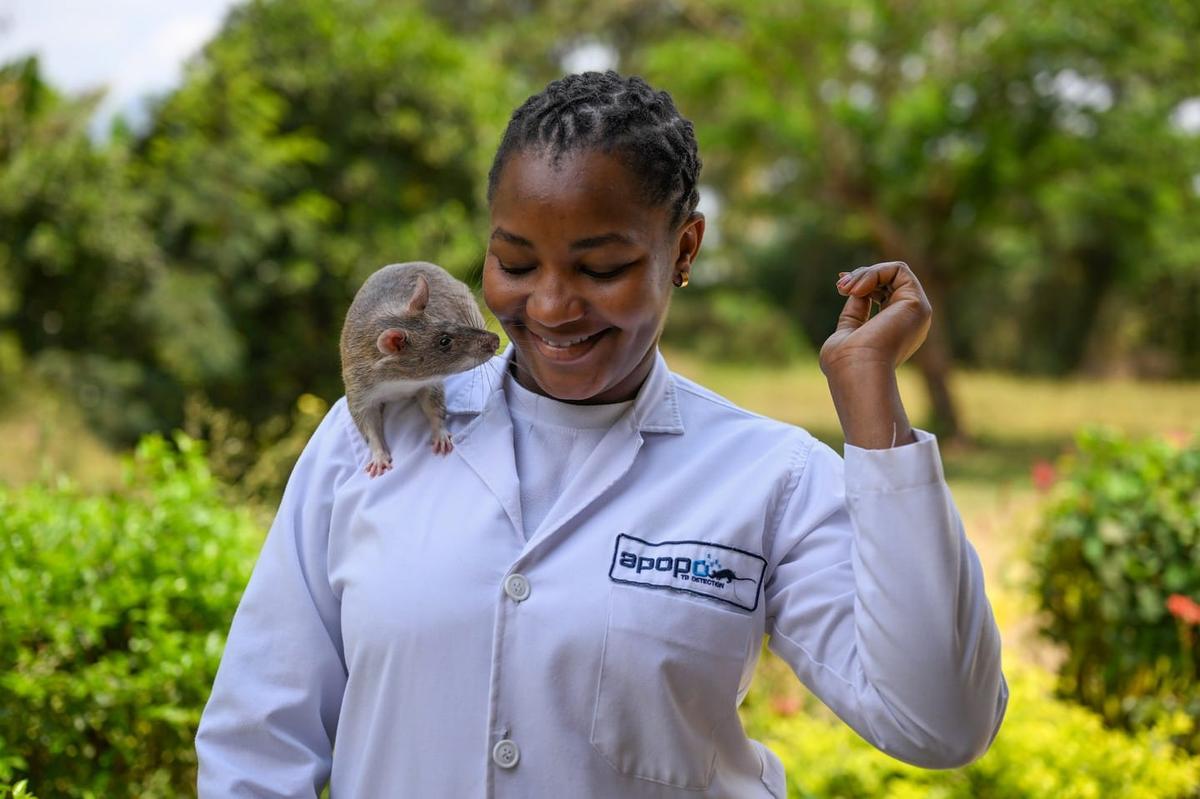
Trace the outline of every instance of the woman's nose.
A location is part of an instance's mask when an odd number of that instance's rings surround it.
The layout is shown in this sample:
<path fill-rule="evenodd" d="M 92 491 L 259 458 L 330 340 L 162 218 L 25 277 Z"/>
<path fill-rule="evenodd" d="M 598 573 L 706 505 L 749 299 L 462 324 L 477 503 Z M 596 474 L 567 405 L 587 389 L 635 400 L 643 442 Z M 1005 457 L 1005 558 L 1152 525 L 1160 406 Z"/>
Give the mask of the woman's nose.
<path fill-rule="evenodd" d="M 526 301 L 526 315 L 535 322 L 543 327 L 550 329 L 560 327 L 580 319 L 584 313 L 585 304 L 583 300 L 572 287 L 572 282 L 552 273 L 550 269 L 542 269 L 532 292 Z"/>

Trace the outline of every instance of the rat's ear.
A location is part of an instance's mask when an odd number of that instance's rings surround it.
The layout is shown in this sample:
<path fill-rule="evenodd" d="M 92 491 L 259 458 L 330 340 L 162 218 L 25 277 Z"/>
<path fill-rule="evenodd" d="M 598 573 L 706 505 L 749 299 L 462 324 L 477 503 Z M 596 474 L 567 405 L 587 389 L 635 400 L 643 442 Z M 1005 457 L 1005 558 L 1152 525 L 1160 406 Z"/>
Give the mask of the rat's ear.
<path fill-rule="evenodd" d="M 428 283 L 424 276 L 418 274 L 415 288 L 413 294 L 408 303 L 408 313 L 412 315 L 416 315 L 423 312 L 427 304 L 429 297 L 429 288 Z"/>
<path fill-rule="evenodd" d="M 396 328 L 389 328 L 381 333 L 377 340 L 377 347 L 382 354 L 391 355 L 397 353 L 405 346 L 406 340 L 406 334 L 404 330 Z"/>

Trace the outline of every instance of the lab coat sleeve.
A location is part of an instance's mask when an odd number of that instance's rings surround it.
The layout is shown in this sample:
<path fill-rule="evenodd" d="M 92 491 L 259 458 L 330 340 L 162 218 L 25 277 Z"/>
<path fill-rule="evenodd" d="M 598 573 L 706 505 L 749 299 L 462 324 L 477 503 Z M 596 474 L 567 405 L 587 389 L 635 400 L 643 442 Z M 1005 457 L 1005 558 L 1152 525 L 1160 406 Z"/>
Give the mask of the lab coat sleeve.
<path fill-rule="evenodd" d="M 196 736 L 199 799 L 315 797 L 329 779 L 333 742 L 347 675 L 341 636 L 339 601 L 329 586 L 326 563 L 334 488 L 355 471 L 344 400 L 339 400 L 324 418 L 305 447 L 288 480 L 281 502 L 232 622 L 225 648 Z"/>
<path fill-rule="evenodd" d="M 1000 636 L 985 592 L 980 560 L 969 542 L 945 481 L 935 437 L 918 429 L 916 442 L 886 450 L 866 450 L 846 444 L 846 462 L 819 440 L 801 449 L 776 514 L 765 596 L 770 649 L 789 663 L 803 683 L 862 737 L 893 757 L 925 768 L 952 768 L 967 764 L 986 752 L 998 730 L 1007 705 L 1008 689 L 1001 670 Z"/>

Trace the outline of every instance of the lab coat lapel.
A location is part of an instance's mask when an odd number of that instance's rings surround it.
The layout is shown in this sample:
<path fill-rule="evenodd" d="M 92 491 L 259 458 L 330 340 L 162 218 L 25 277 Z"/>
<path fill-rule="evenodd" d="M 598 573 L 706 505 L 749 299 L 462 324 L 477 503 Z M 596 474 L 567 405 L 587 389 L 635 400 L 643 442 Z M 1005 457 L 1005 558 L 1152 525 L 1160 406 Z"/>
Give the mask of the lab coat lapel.
<path fill-rule="evenodd" d="M 530 538 L 530 546 L 535 546 L 559 530 L 598 499 L 630 470 L 644 442 L 643 432 L 679 434 L 683 432 L 671 376 L 662 356 L 656 352 L 655 364 L 638 394 L 632 408 L 614 423 L 555 502 L 540 527 Z"/>
<path fill-rule="evenodd" d="M 478 476 L 499 501 L 520 539 L 524 539 L 518 478 L 515 463 L 512 422 L 505 401 L 501 382 L 513 353 L 511 344 L 502 355 L 472 372 L 470 379 L 461 382 L 458 390 L 447 397 L 447 413 L 479 414 L 454 439 L 453 456 L 461 457 Z"/>

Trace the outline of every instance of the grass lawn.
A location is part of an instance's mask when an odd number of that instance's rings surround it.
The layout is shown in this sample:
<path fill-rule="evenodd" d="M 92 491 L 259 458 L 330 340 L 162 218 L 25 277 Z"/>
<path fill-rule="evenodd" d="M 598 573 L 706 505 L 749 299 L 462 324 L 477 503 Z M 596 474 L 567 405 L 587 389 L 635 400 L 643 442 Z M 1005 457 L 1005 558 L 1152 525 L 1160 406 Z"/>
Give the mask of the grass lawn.
<path fill-rule="evenodd" d="M 76 406 L 40 385 L 33 377 L 5 387 L 0 409 L 0 439 L 3 455 L 0 459 L 0 484 L 17 485 L 36 480 L 50 481 L 59 475 L 68 475 L 83 486 L 97 488 L 118 484 L 120 475 L 118 457 L 90 432 L 82 414 Z"/>

